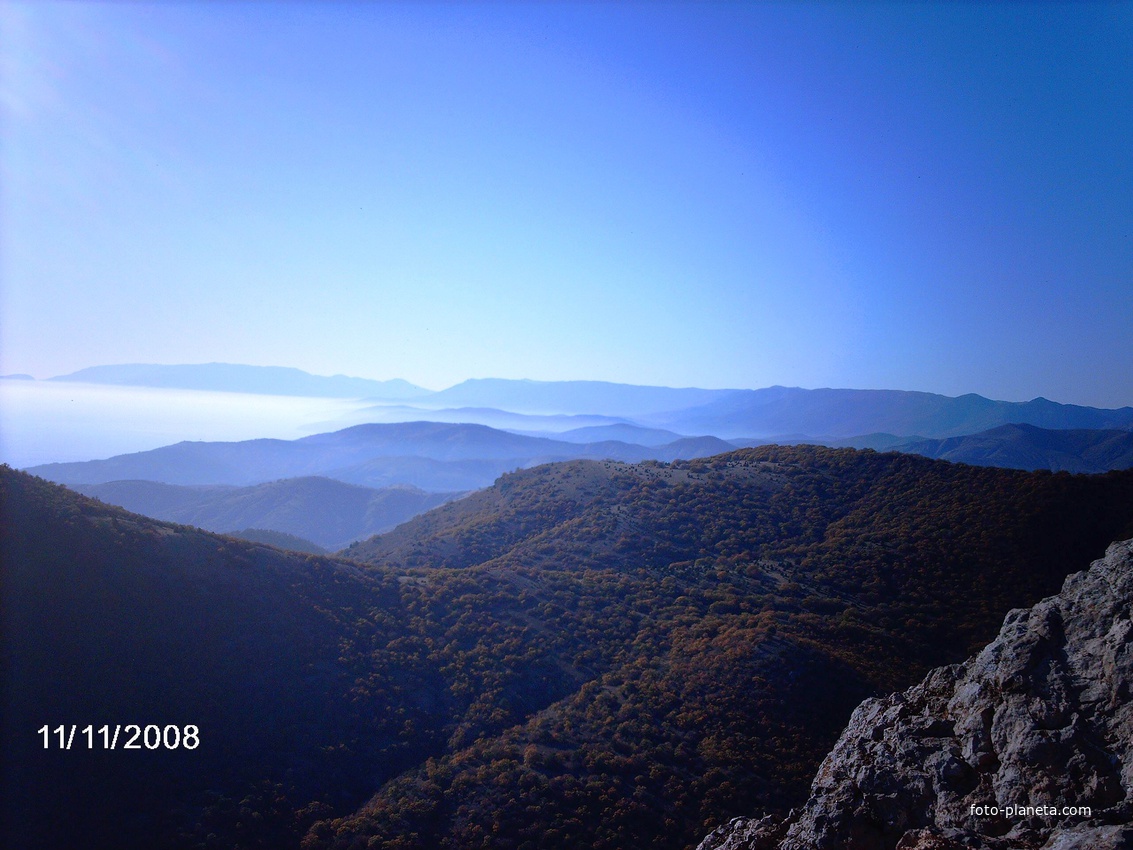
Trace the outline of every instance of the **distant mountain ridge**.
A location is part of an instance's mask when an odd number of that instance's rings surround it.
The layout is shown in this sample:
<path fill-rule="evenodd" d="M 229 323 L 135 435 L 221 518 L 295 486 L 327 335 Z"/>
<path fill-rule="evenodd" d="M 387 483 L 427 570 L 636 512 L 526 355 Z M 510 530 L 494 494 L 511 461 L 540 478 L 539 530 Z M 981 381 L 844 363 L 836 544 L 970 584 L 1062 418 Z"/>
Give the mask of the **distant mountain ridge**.
<path fill-rule="evenodd" d="M 1133 431 L 1106 429 L 1051 430 L 1024 424 L 1008 424 L 980 433 L 937 440 L 914 441 L 893 446 L 895 450 L 956 462 L 1028 470 L 1045 469 L 1078 473 L 1095 473 L 1133 467 Z"/>
<path fill-rule="evenodd" d="M 187 442 L 103 460 L 35 466 L 28 471 L 62 484 L 85 485 L 135 479 L 187 485 L 220 484 L 247 486 L 283 478 L 318 475 L 368 486 L 375 479 L 382 480 L 390 466 L 413 466 L 419 475 L 416 485 L 429 490 L 457 490 L 486 486 L 503 472 L 550 461 L 580 458 L 613 459 L 633 462 L 648 459 L 668 461 L 710 455 L 734 449 L 734 445 L 713 437 L 684 438 L 662 446 L 647 447 L 610 440 L 594 443 L 578 443 L 514 434 L 479 425 L 418 422 L 358 425 L 335 432 L 314 435 L 291 441 L 264 439 L 236 442 Z M 454 480 L 476 481 L 466 486 L 453 486 L 454 479 L 444 474 L 455 469 L 464 474 Z"/>
<path fill-rule="evenodd" d="M 1007 424 L 1026 424 L 1048 429 L 1133 429 L 1133 406 L 1110 410 L 1055 403 L 1041 397 L 1027 402 L 994 401 L 975 394 L 952 397 L 923 392 L 883 390 L 773 388 L 736 391 L 704 405 L 647 417 L 642 423 L 686 433 L 710 433 L 725 439 L 799 433 L 818 439 L 837 439 L 877 433 L 941 438 L 976 433 Z"/>
<path fill-rule="evenodd" d="M 295 368 L 218 363 L 173 365 L 133 364 L 95 366 L 47 379 L 55 381 L 186 389 L 292 396 L 359 398 L 371 397 L 395 400 L 410 399 L 426 395 L 430 392 L 400 379 L 382 381 L 337 375 L 328 377 L 314 375 Z"/>
<path fill-rule="evenodd" d="M 428 401 L 445 405 L 498 408 L 531 414 L 599 414 L 609 416 L 637 416 L 703 405 L 716 400 L 726 398 L 737 391 L 633 385 L 599 381 L 545 381 L 498 379 L 471 379 L 431 395 Z"/>
<path fill-rule="evenodd" d="M 872 434 L 939 439 L 977 433 L 1008 424 L 1025 424 L 1048 429 L 1133 429 L 1133 407 L 1103 409 L 1055 402 L 1039 397 L 1026 402 L 997 401 L 972 393 L 954 397 L 922 391 L 828 388 L 815 389 L 775 386 L 759 389 L 713 389 L 647 386 L 599 381 L 544 381 L 488 378 L 467 380 L 435 393 L 402 380 L 378 381 L 343 376 L 323 377 L 290 368 L 213 363 L 193 365 L 134 364 L 92 367 L 51 379 L 110 384 L 413 402 L 407 410 L 380 404 L 369 411 L 375 420 L 390 421 L 389 416 L 451 422 L 479 421 L 490 426 L 515 430 L 559 432 L 570 425 L 569 417 L 595 417 L 579 426 L 606 425 L 669 431 L 684 435 L 712 435 L 723 440 L 765 440 L 791 434 L 826 443 Z"/>
<path fill-rule="evenodd" d="M 329 551 L 340 549 L 354 541 L 390 530 L 399 524 L 458 495 L 454 493 L 429 493 L 409 486 L 374 489 L 321 477 L 296 477 L 247 487 L 174 485 L 142 480 L 130 480 L 75 486 L 80 493 L 149 517 L 199 527 L 209 531 L 232 534 L 247 529 L 276 532 L 310 541 Z M 264 539 L 261 534 L 258 541 L 286 546 L 286 541 Z"/>
<path fill-rule="evenodd" d="M 247 487 L 274 481 L 315 476 L 375 489 L 405 485 L 436 493 L 466 491 L 488 486 L 504 473 L 542 463 L 582 458 L 639 462 L 702 458 L 729 452 L 738 447 L 765 444 L 760 440 L 725 441 L 712 436 L 679 438 L 657 446 L 656 441 L 674 433 L 626 426 L 586 428 L 563 435 L 563 440 L 497 430 L 483 425 L 425 422 L 360 425 L 290 441 L 265 439 L 236 442 L 186 442 L 103 460 L 41 465 L 28 470 L 49 479 L 83 489 L 112 482 L 145 481 L 179 485 L 221 485 Z M 937 440 L 920 438 L 907 442 L 892 434 L 873 434 L 843 441 L 883 451 L 898 451 L 983 466 L 1092 473 L 1133 467 L 1133 431 L 1110 429 L 1052 430 L 1014 423 L 973 435 Z M 117 502 L 151 516 L 178 521 L 194 522 L 173 505 L 165 505 L 155 514 L 151 502 Z M 610 439 L 591 442 L 573 441 L 608 434 L 649 439 L 651 446 Z M 217 531 L 263 525 L 256 517 L 249 516 L 230 526 L 204 525 Z M 331 547 L 335 543 L 292 527 L 277 528 Z M 778 439 L 779 444 L 823 443 L 800 436 Z"/>
<path fill-rule="evenodd" d="M 126 452 L 121 439 L 85 456 L 106 459 L 28 466 L 33 472 L 64 484 L 87 485 L 134 479 L 184 485 L 252 486 L 284 478 L 319 476 L 371 488 L 406 485 L 432 492 L 468 491 L 489 485 L 502 474 L 542 463 L 582 458 L 626 461 L 691 459 L 764 444 L 811 444 L 902 451 L 977 465 L 1092 473 L 1133 466 L 1133 407 L 1108 410 L 1036 399 L 1026 402 L 995 401 L 974 394 L 952 397 L 932 393 L 890 390 L 806 389 L 778 386 L 758 390 L 651 387 L 596 381 L 548 381 L 473 379 L 435 393 L 400 381 L 379 382 L 341 376 L 318 377 L 293 369 L 215 364 L 172 366 L 136 365 L 94 367 L 63 377 L 67 380 L 262 393 L 290 393 L 352 399 L 320 409 L 290 434 L 319 432 L 303 438 L 173 443 L 186 434 L 184 427 L 170 429 L 170 444 L 152 450 L 153 439 L 138 439 L 145 451 Z M 254 394 L 231 400 L 259 410 Z M 154 404 L 159 407 L 165 394 L 155 394 Z M 45 457 L 41 448 L 27 462 Z"/>

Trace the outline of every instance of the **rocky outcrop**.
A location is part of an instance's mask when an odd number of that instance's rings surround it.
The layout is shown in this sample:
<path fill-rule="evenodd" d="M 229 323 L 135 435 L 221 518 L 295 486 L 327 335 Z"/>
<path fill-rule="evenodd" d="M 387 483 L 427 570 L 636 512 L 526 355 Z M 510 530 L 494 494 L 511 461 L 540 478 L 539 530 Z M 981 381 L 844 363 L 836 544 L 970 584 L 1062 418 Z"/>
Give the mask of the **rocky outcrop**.
<path fill-rule="evenodd" d="M 1110 545 L 1105 558 L 1067 579 L 1061 592 L 1032 608 L 1010 611 L 997 638 L 967 663 L 935 669 L 919 684 L 902 693 L 863 702 L 817 773 L 806 805 L 786 818 L 738 819 L 708 835 L 698 850 L 960 850 L 965 847 L 992 850 L 1115 850 L 1133 845 L 1133 540 Z"/>

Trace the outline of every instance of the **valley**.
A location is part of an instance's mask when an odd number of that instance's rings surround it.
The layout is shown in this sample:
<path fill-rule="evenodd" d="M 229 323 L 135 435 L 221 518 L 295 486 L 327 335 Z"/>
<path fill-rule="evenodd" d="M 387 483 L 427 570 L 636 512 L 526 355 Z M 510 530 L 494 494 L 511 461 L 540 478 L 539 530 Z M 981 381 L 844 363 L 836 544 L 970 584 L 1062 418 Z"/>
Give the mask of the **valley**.
<path fill-rule="evenodd" d="M 493 846 L 624 846 L 631 839 L 658 847 L 687 848 L 729 817 L 757 810 L 783 812 L 802 801 L 812 772 L 861 698 L 907 686 L 931 666 L 960 659 L 990 638 L 1006 610 L 1038 600 L 1117 538 L 1133 536 L 1132 473 L 1082 477 L 965 466 L 906 455 L 806 447 L 764 447 L 673 463 L 575 459 L 506 474 L 490 487 L 427 512 L 328 560 L 145 520 L 14 471 L 5 472 L 2 510 L 8 673 L 16 688 L 5 721 L 28 792 L 5 811 L 30 848 L 81 840 L 90 847 L 300 846 L 468 847 L 491 835 Z M 44 752 L 22 730 L 52 723 L 113 721 L 115 717 L 196 722 L 207 735 L 198 753 L 149 753 L 142 770 L 106 753 Z M 48 787 L 67 790 L 75 816 L 64 825 L 34 803 Z"/>

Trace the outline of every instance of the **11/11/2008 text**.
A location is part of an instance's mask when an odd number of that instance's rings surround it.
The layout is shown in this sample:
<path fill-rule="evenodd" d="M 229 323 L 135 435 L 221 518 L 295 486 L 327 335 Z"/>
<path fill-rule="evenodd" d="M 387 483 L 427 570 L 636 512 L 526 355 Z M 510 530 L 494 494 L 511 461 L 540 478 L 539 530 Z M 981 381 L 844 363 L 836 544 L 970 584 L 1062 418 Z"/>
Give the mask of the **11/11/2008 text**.
<path fill-rule="evenodd" d="M 161 749 L 174 750 L 180 748 L 194 751 L 200 744 L 200 732 L 198 726 L 191 724 L 182 727 L 171 724 L 166 726 L 129 724 L 125 726 L 118 724 L 113 726 L 105 725 L 98 728 L 88 725 L 80 729 L 75 725 L 68 726 L 60 725 L 52 729 L 47 724 L 36 731 L 43 737 L 44 749 L 51 749 L 54 742 L 60 750 L 70 750 L 75 743 L 77 732 L 79 749 L 86 743 L 86 749 L 95 749 L 101 744 L 101 749 Z"/>

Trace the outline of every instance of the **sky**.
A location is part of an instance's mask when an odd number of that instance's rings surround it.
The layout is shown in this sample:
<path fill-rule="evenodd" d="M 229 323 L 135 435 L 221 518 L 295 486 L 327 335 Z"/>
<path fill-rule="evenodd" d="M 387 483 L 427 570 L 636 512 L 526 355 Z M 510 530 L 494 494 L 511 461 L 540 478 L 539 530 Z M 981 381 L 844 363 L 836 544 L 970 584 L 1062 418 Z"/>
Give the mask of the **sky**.
<path fill-rule="evenodd" d="M 443 388 L 468 378 L 590 379 L 674 386 L 891 388 L 1120 407 L 1133 400 L 1133 3 L 596 3 L 0 2 L 0 372 L 48 377 L 99 364 L 224 362 L 287 366 Z"/>

